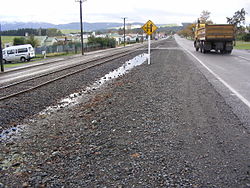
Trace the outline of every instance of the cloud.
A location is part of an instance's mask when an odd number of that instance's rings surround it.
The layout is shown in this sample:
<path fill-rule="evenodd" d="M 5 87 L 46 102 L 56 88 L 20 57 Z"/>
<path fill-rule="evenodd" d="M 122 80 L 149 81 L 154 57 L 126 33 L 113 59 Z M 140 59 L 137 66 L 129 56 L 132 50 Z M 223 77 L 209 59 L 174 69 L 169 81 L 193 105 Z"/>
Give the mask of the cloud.
<path fill-rule="evenodd" d="M 217 23 L 221 23 L 225 22 L 227 16 L 232 16 L 234 12 L 244 7 L 248 13 L 246 22 L 250 23 L 249 17 L 250 13 L 250 4 L 249 0 L 239 0 L 228 3 L 228 0 L 210 0 L 210 3 L 205 6 L 207 7 L 194 6 L 195 4 L 199 4 L 201 0 L 191 0 L 187 1 L 181 0 L 168 1 L 164 0 L 155 0 L 151 3 L 149 3 L 144 0 L 128 0 L 124 1 L 118 0 L 107 0 L 103 1 L 99 0 L 89 0 L 83 3 L 83 20 L 89 22 L 122 22 L 121 17 L 128 17 L 128 22 L 144 22 L 150 19 L 159 24 L 171 23 L 192 22 L 198 18 L 203 9 L 210 11 L 212 20 Z M 79 22 L 79 4 L 72 0 L 60 1 L 62 0 L 47 0 L 39 1 L 39 4 L 34 2 L 34 0 L 12 0 L 12 4 L 11 9 L 9 2 L 5 1 L 1 2 L 1 12 L 0 21 L 29 21 L 48 22 L 56 24 L 74 22 Z M 31 8 L 32 5 L 36 8 Z"/>

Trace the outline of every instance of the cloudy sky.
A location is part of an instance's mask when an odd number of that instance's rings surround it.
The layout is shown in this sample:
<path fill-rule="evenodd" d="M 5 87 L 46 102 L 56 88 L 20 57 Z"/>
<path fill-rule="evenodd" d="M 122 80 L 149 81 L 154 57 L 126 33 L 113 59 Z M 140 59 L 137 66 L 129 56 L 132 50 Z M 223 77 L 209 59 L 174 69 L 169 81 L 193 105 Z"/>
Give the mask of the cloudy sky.
<path fill-rule="evenodd" d="M 87 22 L 122 22 L 122 17 L 127 17 L 129 22 L 145 22 L 150 19 L 157 24 L 175 23 L 179 24 L 183 22 L 193 22 L 199 17 L 201 12 L 204 10 L 211 12 L 211 19 L 216 23 L 226 23 L 226 17 L 230 17 L 238 10 L 244 8 L 248 13 L 246 17 L 246 23 L 250 25 L 250 0 L 235 0 L 231 1 L 227 0 L 213 0 L 207 1 L 206 5 L 201 4 L 202 0 L 151 0 L 153 1 L 145 0 L 88 0 L 83 3 L 83 20 Z M 75 22 L 79 22 L 79 4 L 73 0 L 13 0 L 7 1 L 1 0 L 0 7 L 0 22 L 12 22 L 16 21 L 31 22 L 47 22 L 57 24 Z"/>

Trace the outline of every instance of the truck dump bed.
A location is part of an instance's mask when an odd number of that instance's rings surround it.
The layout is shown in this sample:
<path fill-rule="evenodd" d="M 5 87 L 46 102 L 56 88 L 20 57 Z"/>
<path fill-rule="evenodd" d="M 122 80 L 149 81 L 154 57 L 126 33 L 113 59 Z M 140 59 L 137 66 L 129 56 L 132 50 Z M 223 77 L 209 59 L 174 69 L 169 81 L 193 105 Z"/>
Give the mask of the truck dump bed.
<path fill-rule="evenodd" d="M 230 41 L 234 40 L 235 36 L 234 33 L 234 25 L 228 24 L 219 24 L 207 25 L 207 24 L 203 26 L 205 27 L 201 27 L 197 30 L 196 37 L 200 40 L 209 41 L 213 40 L 222 41 Z"/>

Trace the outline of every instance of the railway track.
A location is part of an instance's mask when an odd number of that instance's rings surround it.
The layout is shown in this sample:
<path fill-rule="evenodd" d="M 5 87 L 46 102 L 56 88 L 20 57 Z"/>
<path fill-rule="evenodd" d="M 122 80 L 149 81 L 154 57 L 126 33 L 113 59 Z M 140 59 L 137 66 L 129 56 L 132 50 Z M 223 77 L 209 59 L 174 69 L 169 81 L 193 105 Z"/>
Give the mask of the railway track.
<path fill-rule="evenodd" d="M 138 47 L 130 49 L 126 49 L 125 51 L 116 51 L 111 54 L 107 56 L 94 58 L 86 62 L 80 61 L 76 64 L 62 68 L 57 70 L 34 76 L 21 80 L 5 85 L 1 86 L 0 89 L 0 101 L 3 101 L 31 91 L 54 82 L 73 75 L 95 67 L 104 64 L 113 60 L 118 59 L 127 55 L 136 50 L 143 49 L 144 45 Z"/>

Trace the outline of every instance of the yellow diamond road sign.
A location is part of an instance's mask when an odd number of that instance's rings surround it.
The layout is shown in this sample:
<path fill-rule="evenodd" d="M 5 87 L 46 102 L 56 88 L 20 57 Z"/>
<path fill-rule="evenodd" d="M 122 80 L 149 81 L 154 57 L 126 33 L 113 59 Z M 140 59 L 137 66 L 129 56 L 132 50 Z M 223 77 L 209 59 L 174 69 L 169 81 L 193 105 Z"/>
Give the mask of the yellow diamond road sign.
<path fill-rule="evenodd" d="M 150 34 L 154 33 L 154 31 L 158 29 L 156 25 L 155 25 L 150 19 L 147 23 L 142 26 L 142 28 L 148 35 L 152 35 Z"/>

